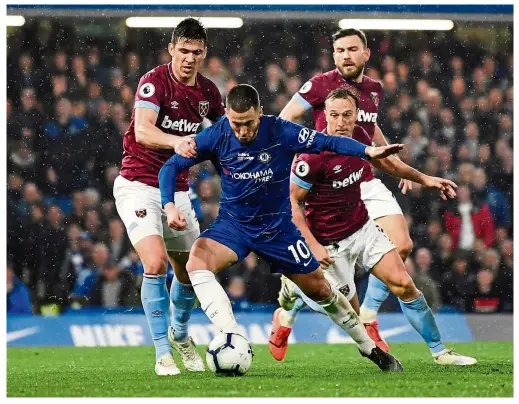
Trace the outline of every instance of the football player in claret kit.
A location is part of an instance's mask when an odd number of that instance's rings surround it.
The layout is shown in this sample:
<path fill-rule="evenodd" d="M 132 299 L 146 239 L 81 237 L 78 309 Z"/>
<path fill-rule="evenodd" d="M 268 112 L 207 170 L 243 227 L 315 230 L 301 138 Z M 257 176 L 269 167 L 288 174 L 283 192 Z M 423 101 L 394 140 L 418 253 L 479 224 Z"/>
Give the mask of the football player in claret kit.
<path fill-rule="evenodd" d="M 251 85 L 238 85 L 229 91 L 226 101 L 226 117 L 206 129 L 194 139 L 198 157 L 186 158 L 176 155 L 166 162 L 159 174 L 162 203 L 166 211 L 168 223 L 173 229 L 182 230 L 187 226 L 185 215 L 174 200 L 176 177 L 183 170 L 205 160 L 212 160 L 221 178 L 222 192 L 218 216 L 209 229 L 202 233 L 192 247 L 186 268 L 202 308 L 213 324 L 222 332 L 240 334 L 228 296 L 215 278 L 215 274 L 242 259 L 252 251 L 269 262 L 272 272 L 281 272 L 291 279 L 328 314 L 330 318 L 353 338 L 363 356 L 367 357 L 385 371 L 401 371 L 402 367 L 396 359 L 375 345 L 347 299 L 330 286 L 321 269 L 292 220 L 289 192 L 290 167 L 296 152 L 318 153 L 325 150 L 366 158 L 381 158 L 402 150 L 402 144 L 376 148 L 367 146 L 347 137 L 328 136 L 274 116 L 262 116 L 258 93 Z"/>
<path fill-rule="evenodd" d="M 204 364 L 196 351 L 192 340 L 187 334 L 187 325 L 196 297 L 185 268 L 189 252 L 200 231 L 188 194 L 188 169 L 178 174 L 175 197 L 176 206 L 185 214 L 187 225 L 181 232 L 167 227 L 166 216 L 161 204 L 158 182 L 158 173 L 163 164 L 175 153 L 193 157 L 197 152 L 185 139 L 201 131 L 204 117 L 215 122 L 225 113 L 220 93 L 214 83 L 198 73 L 199 67 L 207 52 L 207 33 L 198 20 L 188 17 L 175 28 L 167 48 L 172 58 L 170 63 L 158 66 L 142 76 L 137 88 L 131 121 L 123 140 L 123 157 L 121 171 L 114 184 L 114 194 L 117 210 L 126 227 L 130 239 L 144 265 L 144 276 L 141 291 L 141 300 L 154 342 L 156 354 L 155 371 L 157 375 L 178 375 L 180 371 L 172 357 L 171 346 L 179 353 L 185 368 L 189 371 L 204 371 Z M 169 257 L 175 274 L 169 295 L 166 286 L 167 262 Z M 169 325 L 170 297 L 174 307 L 174 314 Z"/>
<path fill-rule="evenodd" d="M 364 32 L 356 29 L 343 29 L 333 34 L 333 53 L 336 69 L 313 77 L 303 85 L 281 112 L 280 117 L 292 121 L 299 119 L 307 110 L 311 110 L 316 130 L 324 130 L 327 126 L 324 112 L 326 96 L 333 90 L 344 86 L 356 88 L 360 104 L 356 123 L 364 129 L 372 141 L 377 145 L 388 145 L 377 123 L 379 102 L 382 98 L 383 91 L 381 83 L 364 75 L 365 65 L 371 57 Z M 379 179 L 375 178 L 371 165 L 365 161 L 361 179 L 361 195 L 371 219 L 375 220 L 384 230 L 395 245 L 399 254 L 404 262 L 412 249 L 413 245 L 406 222 L 401 209 L 393 195 Z M 360 310 L 360 317 L 374 341 L 384 350 L 389 351 L 387 343 L 380 337 L 376 317 L 381 304 L 389 294 L 389 288 L 375 276 L 370 275 L 364 300 Z M 282 291 L 287 289 L 282 286 L 279 299 L 281 304 L 286 300 L 291 300 L 293 296 L 288 296 Z M 401 180 L 403 194 L 411 187 L 411 181 Z M 298 304 L 295 309 L 305 307 Z"/>
<path fill-rule="evenodd" d="M 355 264 L 360 265 L 387 285 L 398 298 L 403 312 L 409 322 L 420 334 L 427 344 L 436 363 L 446 365 L 471 365 L 476 363 L 475 359 L 457 354 L 443 345 L 439 331 L 432 313 L 423 295 L 415 286 L 395 246 L 380 227 L 369 216 L 365 205 L 361 198 L 361 185 L 364 162 L 357 157 L 343 156 L 330 151 L 319 154 L 300 154 L 294 163 L 291 176 L 290 193 L 294 222 L 302 234 L 314 255 L 324 269 L 324 273 L 333 288 L 340 291 L 350 302 L 355 311 L 360 311 L 354 280 Z M 370 144 L 370 139 L 365 130 L 355 124 L 359 101 L 356 95 L 349 89 L 342 87 L 331 92 L 324 103 L 327 123 L 326 134 L 351 137 L 365 144 Z M 390 174 L 422 184 L 425 188 L 438 189 L 443 200 L 454 198 L 456 185 L 451 181 L 426 175 L 412 168 L 393 156 L 380 160 L 373 160 L 374 165 Z M 273 327 L 268 347 L 276 360 L 283 360 L 287 352 L 288 340 L 297 312 L 278 308 L 274 314 Z M 298 296 L 316 311 L 323 312 L 321 307 L 305 297 L 303 291 L 287 278 L 283 287 L 291 289 L 289 294 Z M 304 213 L 300 206 L 301 201 L 305 203 Z"/>

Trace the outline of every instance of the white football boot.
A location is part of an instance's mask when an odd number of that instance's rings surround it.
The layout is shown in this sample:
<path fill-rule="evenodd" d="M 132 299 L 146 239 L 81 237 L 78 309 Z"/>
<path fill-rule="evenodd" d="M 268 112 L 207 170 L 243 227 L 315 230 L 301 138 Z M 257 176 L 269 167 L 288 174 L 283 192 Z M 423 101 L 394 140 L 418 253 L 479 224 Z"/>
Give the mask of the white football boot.
<path fill-rule="evenodd" d="M 168 327 L 168 339 L 173 349 L 178 352 L 180 356 L 184 366 L 187 371 L 196 372 L 201 372 L 205 371 L 205 365 L 200 356 L 197 352 L 195 348 L 196 346 L 190 336 L 186 342 L 182 343 L 175 341 L 172 327 Z"/>
<path fill-rule="evenodd" d="M 452 349 L 445 349 L 437 353 L 432 355 L 436 364 L 444 365 L 465 366 L 473 365 L 477 363 L 477 360 L 474 358 L 463 356 L 457 353 Z"/>
<path fill-rule="evenodd" d="M 296 284 L 289 279 L 285 276 L 281 274 L 281 288 L 278 294 L 278 301 L 280 305 L 285 311 L 289 311 L 293 308 L 296 301 L 299 297 L 294 291 Z"/>
<path fill-rule="evenodd" d="M 159 376 L 170 376 L 179 375 L 180 371 L 175 362 L 171 353 L 163 355 L 156 363 L 155 368 L 155 373 Z"/>

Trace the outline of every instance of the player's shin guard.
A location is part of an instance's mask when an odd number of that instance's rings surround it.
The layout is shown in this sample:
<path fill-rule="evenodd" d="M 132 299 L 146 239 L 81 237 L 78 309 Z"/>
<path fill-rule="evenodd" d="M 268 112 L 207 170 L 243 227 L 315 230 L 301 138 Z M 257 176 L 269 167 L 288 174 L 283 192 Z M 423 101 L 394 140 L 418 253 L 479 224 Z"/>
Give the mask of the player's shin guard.
<path fill-rule="evenodd" d="M 419 296 L 411 301 L 405 302 L 399 299 L 400 305 L 404 314 L 407 318 L 409 322 L 422 337 L 424 339 L 432 353 L 437 353 L 445 349 L 445 347 L 441 340 L 441 336 L 432 312 L 427 303 L 422 293 L 420 292 Z"/>
<path fill-rule="evenodd" d="M 363 302 L 360 308 L 360 317 L 363 323 L 370 323 L 374 322 L 381 305 L 386 299 L 390 293 L 390 289 L 385 285 L 386 284 L 370 273 L 368 280 L 368 285 Z"/>
<path fill-rule="evenodd" d="M 227 295 L 222 287 L 216 279 L 214 273 L 208 270 L 196 270 L 189 273 L 190 280 L 203 310 L 213 324 L 223 332 L 230 333 L 238 333 L 238 327 L 232 311 L 231 303 Z"/>
<path fill-rule="evenodd" d="M 141 290 L 141 299 L 143 307 L 148 323 L 153 340 L 156 352 L 156 361 L 160 359 L 166 354 L 170 353 L 170 345 L 167 336 L 169 312 L 169 301 L 165 275 L 149 276 L 144 274 Z"/>
<path fill-rule="evenodd" d="M 343 294 L 332 289 L 333 295 L 327 300 L 319 302 L 319 304 L 327 313 L 330 318 L 340 327 L 349 334 L 352 339 L 358 344 L 360 350 L 366 354 L 369 355 L 375 347 L 375 344 L 368 335 L 364 326 L 360 319 L 347 299 Z"/>
<path fill-rule="evenodd" d="M 176 278 L 174 278 L 171 285 L 170 292 L 170 296 L 173 307 L 173 315 L 171 319 L 171 326 L 174 332 L 175 341 L 179 342 L 183 342 L 187 341 L 188 335 L 188 323 L 196 298 L 195 292 L 192 286 L 193 285 L 180 283 Z"/>

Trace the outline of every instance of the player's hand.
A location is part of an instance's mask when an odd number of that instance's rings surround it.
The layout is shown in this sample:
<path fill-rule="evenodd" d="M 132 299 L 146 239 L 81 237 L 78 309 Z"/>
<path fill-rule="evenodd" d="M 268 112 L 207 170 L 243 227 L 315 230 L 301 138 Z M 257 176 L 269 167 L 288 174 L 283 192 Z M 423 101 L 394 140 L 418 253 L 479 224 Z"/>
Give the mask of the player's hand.
<path fill-rule="evenodd" d="M 316 245 L 309 246 L 312 252 L 321 265 L 323 269 L 326 269 L 335 262 L 335 259 L 331 258 L 329 255 L 328 251 L 324 246 L 320 244 L 316 244 Z"/>
<path fill-rule="evenodd" d="M 184 215 L 181 210 L 177 208 L 174 204 L 170 202 L 170 203 L 166 204 L 165 209 L 167 217 L 167 222 L 169 227 L 175 230 L 184 230 L 187 226 L 187 222 L 185 219 Z"/>
<path fill-rule="evenodd" d="M 175 148 L 175 153 L 178 154 L 183 157 L 188 158 L 192 158 L 197 156 L 196 146 L 196 142 L 194 138 L 194 135 L 191 135 L 182 140 Z"/>
<path fill-rule="evenodd" d="M 459 186 L 452 181 L 443 178 L 430 176 L 426 176 L 424 180 L 422 185 L 426 188 L 432 189 L 434 188 L 440 190 L 440 196 L 443 200 L 452 199 L 456 197 L 455 189 Z"/>
<path fill-rule="evenodd" d="M 398 187 L 401 189 L 402 194 L 406 194 L 408 190 L 412 190 L 412 186 L 413 182 L 409 180 L 405 179 L 401 179 Z"/>
<path fill-rule="evenodd" d="M 365 153 L 372 159 L 382 159 L 391 155 L 399 153 L 404 148 L 404 144 L 393 144 L 389 145 L 376 147 L 370 146 L 366 146 Z"/>

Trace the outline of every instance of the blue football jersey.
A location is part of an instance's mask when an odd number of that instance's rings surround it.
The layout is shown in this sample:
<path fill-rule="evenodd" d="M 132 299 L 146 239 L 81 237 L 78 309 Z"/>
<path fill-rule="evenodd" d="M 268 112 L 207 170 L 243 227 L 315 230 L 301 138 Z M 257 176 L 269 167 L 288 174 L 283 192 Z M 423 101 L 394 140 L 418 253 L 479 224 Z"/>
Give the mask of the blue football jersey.
<path fill-rule="evenodd" d="M 296 153 L 317 153 L 327 150 L 342 154 L 368 158 L 365 153 L 366 145 L 347 137 L 329 136 L 275 116 L 261 116 L 257 138 L 253 142 L 245 144 L 240 143 L 234 134 L 227 118 L 224 117 L 197 135 L 195 139 L 198 153 L 197 158 L 184 158 L 176 154 L 165 163 L 159 174 L 159 182 L 163 206 L 174 200 L 176 174 L 202 161 L 211 160 L 215 166 L 221 178 L 221 195 L 219 217 L 229 218 L 250 235 L 255 235 L 276 230 L 287 218 L 291 220 L 291 211 L 289 185 L 292 161 Z"/>

